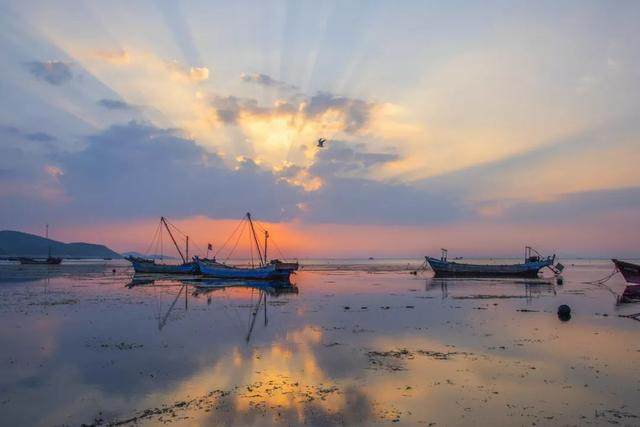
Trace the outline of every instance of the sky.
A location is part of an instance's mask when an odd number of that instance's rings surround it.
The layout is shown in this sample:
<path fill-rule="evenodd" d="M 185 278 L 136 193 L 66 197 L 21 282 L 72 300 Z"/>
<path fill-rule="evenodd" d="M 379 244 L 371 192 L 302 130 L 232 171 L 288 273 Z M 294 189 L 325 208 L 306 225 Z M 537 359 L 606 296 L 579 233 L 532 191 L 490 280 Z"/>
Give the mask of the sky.
<path fill-rule="evenodd" d="M 447 247 L 452 255 L 519 255 L 527 243 L 546 253 L 586 256 L 640 256 L 640 48 L 640 3 L 633 1 L 440 2 L 240 1 L 128 1 L 92 2 L 0 0 L 0 227 L 42 234 L 47 222 L 53 239 L 100 242 L 121 251 L 146 249 L 162 214 L 202 245 L 221 246 L 247 210 L 262 222 L 287 255 L 300 257 L 423 256 Z M 322 148 L 315 146 L 319 137 L 328 140 Z"/>

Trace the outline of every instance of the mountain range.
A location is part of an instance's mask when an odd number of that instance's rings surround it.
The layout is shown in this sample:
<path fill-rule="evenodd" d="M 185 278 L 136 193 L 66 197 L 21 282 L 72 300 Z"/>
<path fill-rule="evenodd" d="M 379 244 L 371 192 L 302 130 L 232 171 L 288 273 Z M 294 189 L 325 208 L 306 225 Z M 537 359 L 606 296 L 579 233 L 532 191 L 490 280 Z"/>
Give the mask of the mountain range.
<path fill-rule="evenodd" d="M 80 242 L 66 243 L 23 232 L 8 230 L 0 231 L 0 257 L 46 257 L 50 252 L 53 257 L 73 258 L 121 258 L 121 255 L 104 245 Z"/>

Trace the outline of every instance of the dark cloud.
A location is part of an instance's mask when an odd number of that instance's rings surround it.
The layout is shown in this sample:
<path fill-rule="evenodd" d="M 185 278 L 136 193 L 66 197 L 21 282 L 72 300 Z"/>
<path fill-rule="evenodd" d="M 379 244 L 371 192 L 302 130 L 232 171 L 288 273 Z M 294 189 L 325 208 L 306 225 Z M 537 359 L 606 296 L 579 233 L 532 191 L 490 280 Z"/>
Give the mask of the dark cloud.
<path fill-rule="evenodd" d="M 53 85 L 61 85 L 71 80 L 73 76 L 71 69 L 72 64 L 59 61 L 33 61 L 26 64 L 31 74 L 37 78 L 45 81 Z"/>
<path fill-rule="evenodd" d="M 7 138 L 15 141 L 20 140 L 26 140 L 36 142 L 41 142 L 46 143 L 58 140 L 56 137 L 45 132 L 40 131 L 30 132 L 25 131 L 15 126 L 0 126 L 0 133 L 2 133 L 4 137 L 5 143 L 7 143 Z"/>
<path fill-rule="evenodd" d="M 133 106 L 123 101 L 114 99 L 102 99 L 98 101 L 98 105 L 107 109 L 112 110 L 131 110 L 135 108 Z"/>
<path fill-rule="evenodd" d="M 454 198 L 396 183 L 381 182 L 361 177 L 374 168 L 397 159 L 395 154 L 366 152 L 363 145 L 335 141 L 319 153 L 309 169 L 293 164 L 276 173 L 262 168 L 250 159 L 231 165 L 225 163 L 217 154 L 208 152 L 194 141 L 183 137 L 178 131 L 158 128 L 146 123 L 132 122 L 124 125 L 115 125 L 85 139 L 83 149 L 73 152 L 62 152 L 55 146 L 40 142 L 29 142 L 33 147 L 25 146 L 18 137 L 14 146 L 4 148 L 0 165 L 3 177 L 11 176 L 11 182 L 59 193 L 60 204 L 38 198 L 36 193 L 12 196 L 10 210 L 2 199 L 0 216 L 3 220 L 23 209 L 31 209 L 40 202 L 38 213 L 54 220 L 78 222 L 88 219 L 126 219 L 166 215 L 176 217 L 203 215 L 219 218 L 237 218 L 242 212 L 253 211 L 265 220 L 277 221 L 297 218 L 320 222 L 354 223 L 415 224 L 449 221 L 462 215 L 466 212 Z M 324 185 L 316 191 L 307 192 L 287 180 L 295 176 L 320 176 Z"/>
<path fill-rule="evenodd" d="M 344 123 L 344 127 L 347 132 L 355 132 L 364 126 L 367 122 L 374 104 L 363 100 L 334 95 L 328 92 L 319 92 L 310 98 L 304 107 L 304 113 L 309 117 L 316 117 L 330 110 L 338 110 L 343 112 L 345 116 Z"/>
<path fill-rule="evenodd" d="M 284 89 L 289 90 L 298 90 L 298 87 L 275 79 L 266 74 L 258 73 L 251 74 L 242 74 L 240 79 L 244 82 L 257 84 L 262 86 L 269 87 Z"/>
<path fill-rule="evenodd" d="M 316 155 L 314 163 L 309 169 L 312 174 L 323 177 L 333 174 L 347 174 L 362 173 L 375 166 L 399 159 L 397 155 L 392 153 L 374 153 L 365 151 L 365 144 L 356 144 L 350 145 L 343 141 L 335 140 L 327 144 L 326 148 L 319 151 Z"/>
<path fill-rule="evenodd" d="M 511 221 L 539 221 L 543 222 L 556 221 L 572 221 L 579 217 L 590 215 L 595 215 L 613 211 L 618 212 L 626 210 L 635 210 L 640 211 L 640 186 L 631 188 L 613 189 L 562 194 L 552 200 L 540 202 L 515 202 L 504 210 L 502 217 Z"/>
<path fill-rule="evenodd" d="M 308 208 L 304 215 L 308 220 L 320 222 L 329 222 L 359 224 L 365 223 L 388 224 L 424 224 L 450 221 L 469 216 L 471 212 L 454 196 L 416 188 L 406 184 L 378 181 L 360 177 L 371 169 L 397 159 L 396 154 L 366 152 L 363 145 L 350 146 L 343 141 L 332 141 L 328 148 L 318 153 L 314 162 L 308 169 L 311 174 L 320 177 L 324 183 L 321 188 L 311 193 L 306 201 Z"/>
<path fill-rule="evenodd" d="M 211 103 L 216 109 L 218 118 L 226 124 L 235 124 L 239 116 L 244 113 L 266 117 L 284 115 L 296 116 L 306 120 L 318 119 L 322 115 L 329 111 L 337 111 L 343 114 L 343 130 L 348 133 L 354 133 L 361 129 L 370 119 L 371 111 L 376 104 L 362 100 L 339 96 L 326 92 L 320 92 L 311 97 L 297 94 L 285 101 L 281 101 L 272 106 L 261 106 L 256 99 L 231 96 L 215 96 Z"/>
<path fill-rule="evenodd" d="M 215 107 L 218 118 L 223 122 L 227 124 L 235 124 L 240 114 L 245 113 L 255 115 L 267 116 L 281 114 L 291 114 L 295 113 L 295 106 L 286 102 L 280 103 L 273 107 L 263 107 L 258 104 L 257 100 L 250 98 L 245 98 L 233 96 L 215 96 L 211 104 Z"/>
<path fill-rule="evenodd" d="M 30 133 L 26 135 L 26 138 L 32 141 L 37 141 L 44 142 L 53 141 L 57 139 L 55 137 L 44 132 L 36 132 L 34 133 Z"/>
<path fill-rule="evenodd" d="M 256 100 L 254 99 L 231 96 L 215 96 L 211 104 L 216 108 L 218 118 L 223 122 L 229 124 L 235 124 L 239 115 L 243 111 L 248 111 L 254 113 L 260 109 Z"/>
<path fill-rule="evenodd" d="M 182 216 L 200 214 L 226 218 L 235 218 L 243 212 L 260 207 L 260 217 L 271 220 L 290 219 L 295 213 L 300 190 L 285 183 L 272 173 L 262 169 L 250 160 L 244 161 L 235 168 L 225 165 L 219 156 L 208 152 L 191 140 L 184 138 L 174 131 L 156 128 L 148 124 L 131 122 L 125 125 L 117 125 L 89 138 L 85 150 L 61 157 L 61 166 L 64 172 L 61 181 L 77 212 L 94 216 L 131 218 L 163 215 Z"/>

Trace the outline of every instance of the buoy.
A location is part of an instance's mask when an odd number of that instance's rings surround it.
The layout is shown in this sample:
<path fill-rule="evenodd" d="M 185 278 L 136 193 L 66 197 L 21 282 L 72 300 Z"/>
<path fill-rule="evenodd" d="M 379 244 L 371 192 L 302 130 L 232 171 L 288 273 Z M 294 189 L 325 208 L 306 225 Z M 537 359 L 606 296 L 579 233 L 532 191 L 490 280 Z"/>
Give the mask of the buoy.
<path fill-rule="evenodd" d="M 557 312 L 559 319 L 563 321 L 567 321 L 571 319 L 571 308 L 567 305 L 563 304 L 558 307 L 558 312 Z"/>

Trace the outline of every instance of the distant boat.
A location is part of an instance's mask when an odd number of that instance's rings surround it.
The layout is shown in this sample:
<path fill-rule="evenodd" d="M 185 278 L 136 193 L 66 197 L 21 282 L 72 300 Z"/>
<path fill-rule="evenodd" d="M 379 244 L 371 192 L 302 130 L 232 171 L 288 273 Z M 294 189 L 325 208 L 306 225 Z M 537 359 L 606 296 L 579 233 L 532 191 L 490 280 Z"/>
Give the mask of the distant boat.
<path fill-rule="evenodd" d="M 20 264 L 27 265 L 57 265 L 62 262 L 62 258 L 49 256 L 45 259 L 38 259 L 27 257 L 19 257 L 18 260 Z"/>
<path fill-rule="evenodd" d="M 48 249 L 48 255 L 46 259 L 35 258 L 27 257 L 19 257 L 18 260 L 20 264 L 25 265 L 59 265 L 62 261 L 62 257 L 52 257 L 51 252 L 51 247 L 49 244 Z M 48 239 L 48 234 L 49 224 L 46 224 L 45 238 Z"/>
<path fill-rule="evenodd" d="M 427 256 L 426 261 L 434 271 L 436 277 L 537 277 L 539 270 L 545 267 L 553 268 L 553 263 L 555 259 L 555 255 L 543 258 L 533 249 L 528 246 L 525 250 L 525 256 L 524 263 L 502 265 L 480 264 L 470 264 L 447 261 L 447 250 L 443 248 L 441 259 L 432 258 Z"/>
<path fill-rule="evenodd" d="M 616 259 L 612 259 L 612 261 L 618 270 L 623 276 L 627 282 L 636 284 L 640 284 L 640 265 L 624 261 L 621 261 Z"/>
<path fill-rule="evenodd" d="M 164 226 L 172 241 L 182 260 L 182 264 L 158 264 L 155 259 L 144 258 L 130 255 L 124 258 L 132 263 L 135 273 L 158 274 L 199 274 L 197 262 L 188 261 L 189 251 L 189 237 L 186 236 L 185 254 L 184 255 L 171 230 L 165 217 L 161 217 L 159 227 L 156 232 L 156 236 L 161 235 Z"/>
<path fill-rule="evenodd" d="M 233 266 L 218 262 L 214 260 L 207 260 L 194 257 L 201 274 L 208 277 L 226 279 L 280 280 L 288 280 L 291 274 L 299 268 L 298 262 L 291 263 L 283 262 L 276 259 L 268 261 L 267 254 L 269 233 L 265 230 L 264 239 L 264 247 L 260 248 L 252 219 L 250 213 L 246 213 L 246 218 L 249 224 L 252 237 L 252 245 L 255 244 L 259 258 L 259 266 L 243 267 Z"/>

